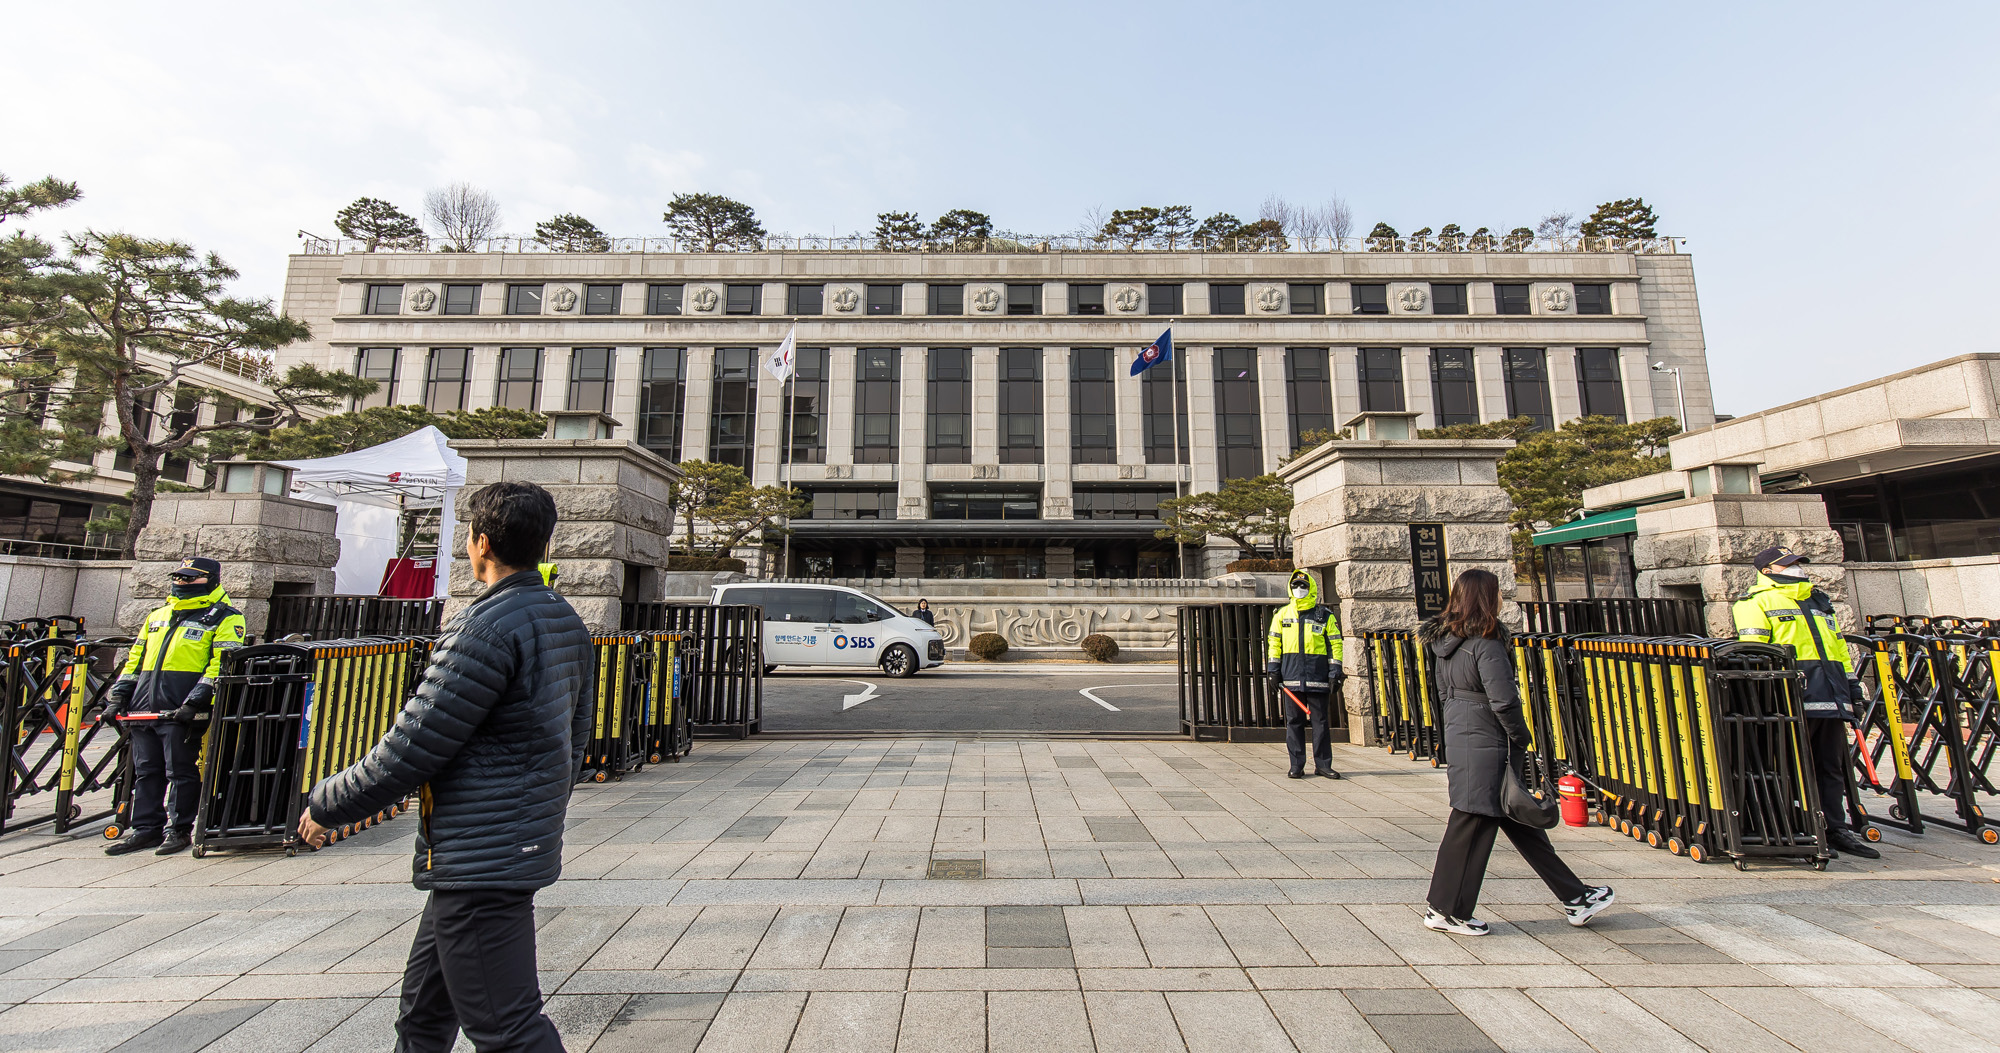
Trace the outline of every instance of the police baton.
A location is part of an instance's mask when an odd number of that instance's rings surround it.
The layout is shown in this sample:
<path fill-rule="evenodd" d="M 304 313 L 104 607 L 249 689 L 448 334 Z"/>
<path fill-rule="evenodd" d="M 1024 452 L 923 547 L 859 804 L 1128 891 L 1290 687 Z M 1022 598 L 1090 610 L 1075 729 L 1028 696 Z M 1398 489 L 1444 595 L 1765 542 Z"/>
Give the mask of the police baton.
<path fill-rule="evenodd" d="M 1280 683 L 1280 690 L 1310 718 L 1310 709 L 1302 700 L 1287 687 Z"/>

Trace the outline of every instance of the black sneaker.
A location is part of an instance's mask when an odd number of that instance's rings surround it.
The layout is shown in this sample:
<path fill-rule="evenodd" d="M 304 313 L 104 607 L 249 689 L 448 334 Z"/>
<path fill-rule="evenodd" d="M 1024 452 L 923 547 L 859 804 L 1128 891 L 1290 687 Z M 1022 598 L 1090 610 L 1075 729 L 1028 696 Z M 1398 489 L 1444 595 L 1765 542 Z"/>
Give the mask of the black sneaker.
<path fill-rule="evenodd" d="M 154 854 L 161 856 L 169 856 L 178 854 L 189 849 L 191 845 L 191 837 L 189 833 L 176 830 L 168 832 L 165 836 L 163 842 Z"/>
<path fill-rule="evenodd" d="M 104 850 L 106 855 L 117 856 L 153 848 L 163 844 L 163 835 L 157 832 L 149 834 L 131 834 L 107 846 Z"/>
<path fill-rule="evenodd" d="M 1878 850 L 1850 828 L 1840 827 L 1829 830 L 1828 837 L 1831 846 L 1843 852 L 1865 859 L 1879 859 L 1881 854 Z"/>
<path fill-rule="evenodd" d="M 1580 927 L 1587 925 L 1594 915 L 1609 907 L 1615 900 L 1615 893 L 1610 886 L 1591 887 L 1585 894 L 1572 900 L 1564 901 L 1561 906 L 1568 922 L 1571 926 Z"/>

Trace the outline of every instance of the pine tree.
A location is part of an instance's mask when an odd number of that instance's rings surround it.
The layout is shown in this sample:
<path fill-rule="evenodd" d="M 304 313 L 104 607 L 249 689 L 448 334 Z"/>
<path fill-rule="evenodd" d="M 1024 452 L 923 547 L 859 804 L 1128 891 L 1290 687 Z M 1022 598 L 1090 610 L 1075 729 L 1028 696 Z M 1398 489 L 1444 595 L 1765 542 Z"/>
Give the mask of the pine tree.
<path fill-rule="evenodd" d="M 1107 238 L 1123 244 L 1125 248 L 1131 249 L 1155 234 L 1161 213 L 1159 207 L 1143 206 L 1139 208 L 1114 210 L 1101 232 Z"/>
<path fill-rule="evenodd" d="M 1195 230 L 1196 226 L 1191 206 L 1177 205 L 1160 208 L 1154 224 L 1154 236 L 1161 241 L 1166 249 L 1173 250 Z"/>
<path fill-rule="evenodd" d="M 878 214 L 878 222 L 873 234 L 879 248 L 889 251 L 906 251 L 922 248 L 925 238 L 925 229 L 916 212 L 891 211 Z"/>
<path fill-rule="evenodd" d="M 422 243 L 424 231 L 416 219 L 404 213 L 387 201 L 368 197 L 362 197 L 337 213 L 334 224 L 342 236 L 362 241 L 366 252 L 374 252 L 381 246 L 399 247 Z"/>
<path fill-rule="evenodd" d="M 954 209 L 945 213 L 932 224 L 929 234 L 930 241 L 937 247 L 965 251 L 976 251 L 984 241 L 993 236 L 993 226 L 991 218 L 983 213 L 967 209 Z"/>
<path fill-rule="evenodd" d="M 602 253 L 610 251 L 611 240 L 592 222 L 576 214 L 566 213 L 538 223 L 535 228 L 534 239 L 554 252 L 575 253 Z"/>
<path fill-rule="evenodd" d="M 1400 237 L 1396 229 L 1384 222 L 1378 222 L 1364 241 L 1368 252 L 1396 252 L 1404 250 L 1405 243 Z"/>
<path fill-rule="evenodd" d="M 1584 238 L 1647 239 L 1656 237 L 1657 218 L 1651 208 L 1645 204 L 1643 197 L 1618 200 L 1601 204 L 1581 226 L 1580 233 Z"/>
<path fill-rule="evenodd" d="M 674 194 L 662 218 L 671 232 L 689 251 L 708 252 L 755 249 L 767 233 L 750 206 L 721 195 L 702 193 Z"/>
<path fill-rule="evenodd" d="M 1221 212 L 1212 215 L 1201 222 L 1191 235 L 1192 240 L 1206 249 L 1221 250 L 1232 247 L 1237 236 L 1245 225 L 1231 213 Z"/>

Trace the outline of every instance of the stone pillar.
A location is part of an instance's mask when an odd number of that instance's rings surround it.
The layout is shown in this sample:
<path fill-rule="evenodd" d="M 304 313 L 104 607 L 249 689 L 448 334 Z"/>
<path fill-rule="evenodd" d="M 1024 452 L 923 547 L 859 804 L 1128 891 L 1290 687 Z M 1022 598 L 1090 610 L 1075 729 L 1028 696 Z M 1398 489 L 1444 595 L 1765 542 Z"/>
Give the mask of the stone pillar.
<path fill-rule="evenodd" d="M 1716 494 L 1644 506 L 1637 513 L 1633 555 L 1639 597 L 1697 599 L 1703 603 L 1709 634 L 1722 637 L 1735 636 L 1730 606 L 1745 594 L 1757 575 L 1750 559 L 1765 547 L 1783 546 L 1805 555 L 1810 562 L 1797 568 L 1832 598 L 1840 625 L 1859 625 L 1850 604 L 1840 535 L 1830 528 L 1824 502 L 1817 494 Z"/>
<path fill-rule="evenodd" d="M 1276 346 L 1258 347 L 1258 387 L 1261 433 L 1265 471 L 1273 471 L 1290 453 L 1290 408 L 1287 402 L 1285 348 Z"/>
<path fill-rule="evenodd" d="M 1042 497 L 1044 519 L 1070 519 L 1073 515 L 1072 464 L 1073 446 L 1070 394 L 1070 348 L 1066 346 L 1044 347 L 1042 367 L 1043 452 L 1044 480 Z"/>
<path fill-rule="evenodd" d="M 824 463 L 830 465 L 853 465 L 856 441 L 855 428 L 856 400 L 859 349 L 851 346 L 830 348 L 828 364 L 827 396 L 820 410 L 822 418 L 821 431 L 824 450 Z"/>
<path fill-rule="evenodd" d="M 336 536 L 336 511 L 331 505 L 257 493 L 201 493 L 157 494 L 148 526 L 140 536 L 131 581 L 132 599 L 124 604 L 117 619 L 122 632 L 134 632 L 148 611 L 167 601 L 168 575 L 184 558 L 202 555 L 223 564 L 222 583 L 234 605 L 244 612 L 249 634 L 264 637 L 273 594 L 332 594 L 334 587 L 333 565 L 338 561 L 340 546 Z"/>
<path fill-rule="evenodd" d="M 976 465 L 998 464 L 998 415 L 999 351 L 997 347 L 976 347 L 971 350 L 972 392 L 971 424 L 972 428 L 972 463 Z"/>
<path fill-rule="evenodd" d="M 466 503 L 479 488 L 500 480 L 532 482 L 548 488 L 555 500 L 559 517 L 547 558 L 562 565 L 559 589 L 593 631 L 614 631 L 620 626 L 620 604 L 624 599 L 653 600 L 662 596 L 662 569 L 673 527 L 667 502 L 668 486 L 680 474 L 673 464 L 635 444 L 617 440 L 536 440 L 454 440 L 451 447 L 467 458 L 467 483 L 457 503 L 459 519 L 450 548 L 456 557 L 466 548 Z M 463 558 L 454 561 L 447 619 L 484 591 Z M 627 568 L 639 569 L 637 594 L 626 596 Z"/>
<path fill-rule="evenodd" d="M 1352 741 L 1373 744 L 1374 697 L 1360 631 L 1413 628 L 1418 623 L 1409 525 L 1415 523 L 1443 523 L 1446 553 L 1445 584 L 1465 569 L 1492 570 L 1500 579 L 1504 599 L 1512 599 L 1515 581 L 1507 521 L 1513 505 L 1497 479 L 1497 461 L 1514 443 L 1504 440 L 1352 440 L 1326 443 L 1280 469 L 1278 475 L 1294 487 L 1294 561 L 1319 575 L 1323 593 L 1337 606 L 1346 642 L 1346 704 Z"/>
<path fill-rule="evenodd" d="M 907 346 L 902 349 L 898 428 L 899 436 L 897 478 L 898 500 L 898 518 L 926 518 L 929 506 L 926 486 L 928 391 L 928 348 Z M 917 574 L 902 574 L 903 558 L 899 549 L 898 560 L 898 576 L 921 576 L 922 554 L 919 549 L 915 555 Z"/>

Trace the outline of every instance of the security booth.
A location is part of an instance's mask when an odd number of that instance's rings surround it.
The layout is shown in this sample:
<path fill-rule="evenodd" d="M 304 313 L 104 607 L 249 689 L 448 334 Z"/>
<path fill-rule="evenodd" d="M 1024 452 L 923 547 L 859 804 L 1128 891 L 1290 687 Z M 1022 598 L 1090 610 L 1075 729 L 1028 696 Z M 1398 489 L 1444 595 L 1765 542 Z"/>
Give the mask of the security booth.
<path fill-rule="evenodd" d="M 1636 575 L 1631 544 L 1637 529 L 1636 508 L 1624 508 L 1585 517 L 1538 532 L 1532 536 L 1534 585 L 1538 598 L 1548 600 L 1636 597 Z"/>

